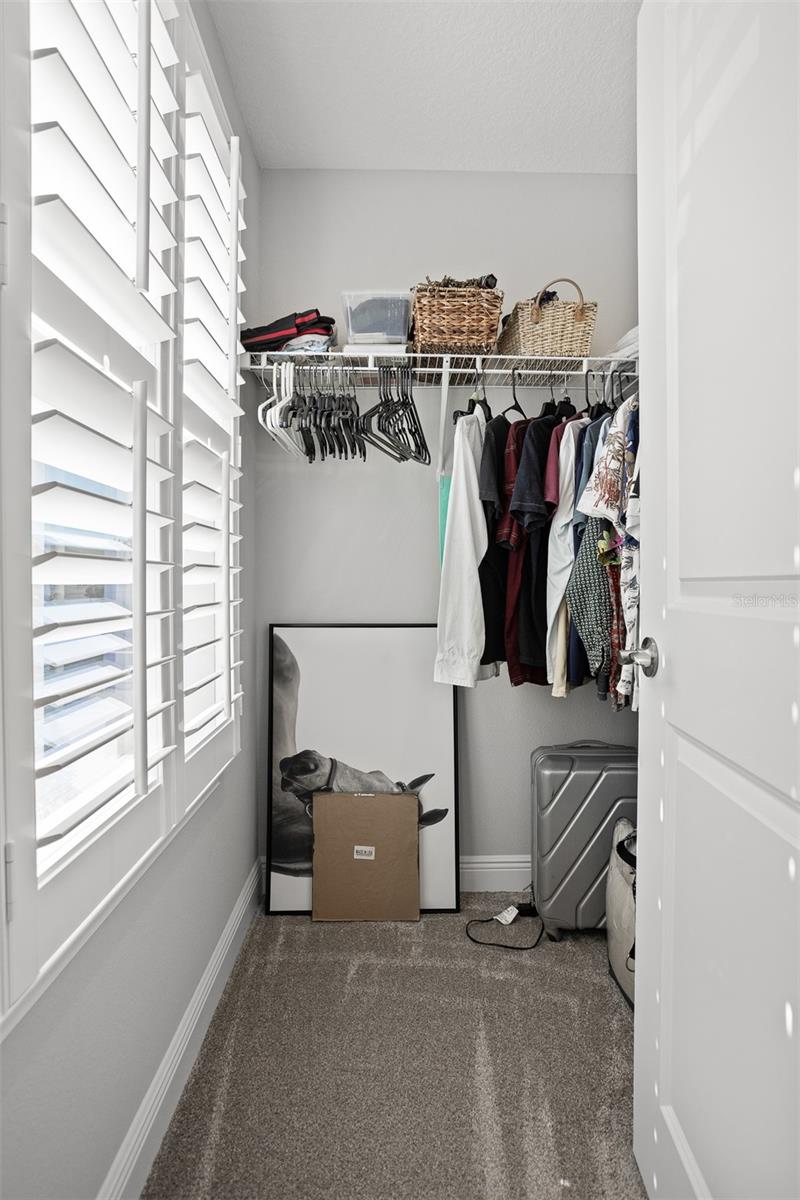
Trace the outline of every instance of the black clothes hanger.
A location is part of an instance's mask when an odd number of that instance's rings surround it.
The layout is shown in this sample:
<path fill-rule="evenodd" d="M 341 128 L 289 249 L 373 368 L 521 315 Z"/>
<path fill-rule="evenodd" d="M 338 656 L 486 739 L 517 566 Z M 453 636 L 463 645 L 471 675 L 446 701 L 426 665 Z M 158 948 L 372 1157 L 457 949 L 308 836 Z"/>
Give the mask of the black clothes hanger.
<path fill-rule="evenodd" d="M 381 427 L 385 419 L 384 411 L 386 404 L 384 368 L 382 365 L 379 369 L 379 382 L 377 403 L 360 415 L 358 425 L 359 434 L 366 445 L 370 445 L 396 462 L 402 462 L 407 461 L 407 455 L 401 451 L 391 442 L 384 438 Z"/>
<path fill-rule="evenodd" d="M 605 399 L 605 373 L 601 371 L 602 387 L 602 396 L 598 397 L 597 386 L 597 372 L 587 372 L 585 376 L 586 412 L 590 420 L 595 420 L 611 412 L 612 410 L 607 403 Z M 589 375 L 593 374 L 593 383 L 595 399 L 593 404 L 589 399 Z"/>
<path fill-rule="evenodd" d="M 413 369 L 408 365 L 380 368 L 385 372 L 383 384 L 384 410 L 379 420 L 379 427 L 384 436 L 402 453 L 410 460 L 426 465 L 430 464 L 431 458 L 413 395 Z"/>
<path fill-rule="evenodd" d="M 545 402 L 539 414 L 539 417 L 552 416 L 556 414 L 557 406 L 553 390 L 552 376 L 548 381 L 550 392 L 550 399 Z"/>
<path fill-rule="evenodd" d="M 345 446 L 344 457 L 355 459 L 359 453 L 359 448 L 354 435 L 353 423 L 350 416 L 349 399 L 345 380 L 343 374 L 339 382 L 339 392 L 336 392 L 335 375 L 332 371 L 334 403 L 332 414 L 332 419 L 339 436 Z"/>
<path fill-rule="evenodd" d="M 483 372 L 479 373 L 476 366 L 475 371 L 475 379 L 474 390 L 469 399 L 466 410 L 456 410 L 453 414 L 453 423 L 456 424 L 459 419 L 464 416 L 473 414 L 476 407 L 480 407 L 487 421 L 492 420 L 492 413 L 486 395 Z M 479 397 L 478 390 L 479 385 L 481 387 L 483 395 Z"/>
<path fill-rule="evenodd" d="M 512 404 L 502 411 L 502 417 L 511 412 L 516 411 L 521 414 L 522 419 L 526 419 L 526 415 L 519 402 L 516 392 L 516 367 L 513 367 L 511 375 L 512 397 L 513 397 Z"/>
<path fill-rule="evenodd" d="M 555 415 L 563 420 L 576 414 L 576 410 L 569 397 L 567 390 L 566 374 L 565 376 L 564 387 L 564 397 L 559 403 L 556 409 Z"/>
<path fill-rule="evenodd" d="M 358 456 L 362 461 L 366 461 L 366 443 L 360 433 L 360 410 L 357 400 L 355 384 L 352 374 L 348 372 L 343 381 L 343 394 L 341 398 L 341 411 L 340 420 L 350 439 L 353 447 L 353 457 Z"/>
<path fill-rule="evenodd" d="M 492 413 L 488 401 L 485 388 L 484 375 L 482 368 L 476 382 L 476 393 L 478 383 L 480 384 L 482 395 L 477 401 L 477 407 L 481 408 L 487 422 L 492 419 Z M 473 412 L 475 406 L 473 404 Z"/>
<path fill-rule="evenodd" d="M 405 409 L 406 426 L 414 448 L 413 459 L 423 465 L 430 465 L 431 457 L 413 394 L 413 368 L 409 365 L 399 369 L 399 386 Z"/>
<path fill-rule="evenodd" d="M 339 420 L 338 405 L 338 400 L 335 389 L 335 379 L 333 370 L 329 367 L 326 374 L 324 390 L 321 399 L 321 406 L 320 421 L 332 453 L 339 459 L 349 459 L 349 445 L 345 437 Z"/>
<path fill-rule="evenodd" d="M 317 457 L 315 441 L 310 431 L 309 420 L 310 411 L 305 387 L 299 376 L 294 385 L 294 393 L 291 400 L 282 411 L 279 420 L 280 426 L 287 429 L 292 428 L 299 434 L 307 460 L 312 464 Z"/>
<path fill-rule="evenodd" d="M 633 381 L 634 385 L 638 385 L 638 374 L 618 368 L 611 373 L 611 392 L 612 404 L 614 408 L 618 408 L 625 400 L 636 394 L 636 387 L 632 388 L 626 395 L 624 380 L 629 381 Z M 618 390 L 615 395 L 615 385 Z"/>
<path fill-rule="evenodd" d="M 634 372 L 625 371 L 620 369 L 618 373 L 619 381 L 619 403 L 622 404 L 626 400 L 636 396 L 638 392 L 638 375 Z M 630 381 L 633 385 L 626 393 L 623 380 Z"/>

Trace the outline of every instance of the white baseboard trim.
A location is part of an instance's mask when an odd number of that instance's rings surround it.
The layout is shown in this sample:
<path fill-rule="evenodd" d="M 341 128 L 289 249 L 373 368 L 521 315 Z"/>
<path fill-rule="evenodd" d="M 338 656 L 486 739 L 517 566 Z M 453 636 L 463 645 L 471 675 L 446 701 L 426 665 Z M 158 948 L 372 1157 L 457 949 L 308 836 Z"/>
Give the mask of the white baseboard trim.
<path fill-rule="evenodd" d="M 528 887 L 532 880 L 530 855 L 479 855 L 475 856 L 460 856 L 460 886 L 462 892 L 504 891 L 513 892 L 522 891 Z"/>
<path fill-rule="evenodd" d="M 497 891 L 521 891 L 528 887 L 532 879 L 530 855 L 480 855 L 476 856 L 460 856 L 460 890 L 464 892 Z M 261 888 L 261 895 L 266 895 L 266 874 L 267 870 L 266 857 L 262 856 L 260 860 Z"/>
<path fill-rule="evenodd" d="M 231 914 L 167 1050 L 133 1120 L 98 1194 L 98 1200 L 136 1200 L 142 1191 L 153 1161 L 170 1121 L 238 952 L 256 909 L 261 872 L 260 863 L 256 861 L 250 871 Z"/>

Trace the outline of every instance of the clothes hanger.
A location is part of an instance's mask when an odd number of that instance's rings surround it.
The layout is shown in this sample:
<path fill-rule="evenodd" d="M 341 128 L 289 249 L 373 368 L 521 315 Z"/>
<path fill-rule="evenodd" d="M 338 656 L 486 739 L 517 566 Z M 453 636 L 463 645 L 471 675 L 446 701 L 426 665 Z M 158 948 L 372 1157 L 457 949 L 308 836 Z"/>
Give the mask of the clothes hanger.
<path fill-rule="evenodd" d="M 320 419 L 321 427 L 325 434 L 332 455 L 340 460 L 348 457 L 347 447 L 336 419 L 336 400 L 333 390 L 332 368 L 328 367 L 324 372 L 324 384 L 321 396 L 321 404 Z"/>
<path fill-rule="evenodd" d="M 413 394 L 413 368 L 408 365 L 401 368 L 400 375 L 406 408 L 405 414 L 408 428 L 415 450 L 413 458 L 422 465 L 430 465 L 431 455 Z"/>
<path fill-rule="evenodd" d="M 358 403 L 354 376 L 349 373 L 347 378 L 348 388 L 347 394 L 348 420 L 358 453 L 362 461 L 366 461 L 367 453 L 366 443 L 360 432 L 360 408 Z"/>
<path fill-rule="evenodd" d="M 289 427 L 297 434 L 302 449 L 309 462 L 314 462 L 317 456 L 316 451 L 316 445 L 311 430 L 311 418 L 310 393 L 305 389 L 310 386 L 310 380 L 303 381 L 302 371 L 298 377 L 300 382 L 298 388 L 294 388 L 294 364 L 285 364 L 289 369 L 289 383 L 286 387 L 291 389 L 291 394 L 286 412 L 289 414 Z"/>
<path fill-rule="evenodd" d="M 485 386 L 485 379 L 482 366 L 479 371 L 478 379 L 476 383 L 476 390 L 479 381 L 482 392 L 482 396 L 476 400 L 476 404 L 473 407 L 473 411 L 476 406 L 481 408 L 483 412 L 487 422 L 492 419 L 492 413 L 488 403 Z M 476 364 L 476 374 L 478 374 L 478 369 Z"/>
<path fill-rule="evenodd" d="M 277 364 L 273 362 L 272 367 L 273 372 L 272 383 L 272 394 L 268 394 L 265 400 L 260 403 L 257 409 L 257 418 L 259 422 L 273 441 L 278 441 L 270 426 L 269 417 L 269 411 L 274 407 L 278 400 L 277 391 L 277 377 L 276 370 Z M 263 377 L 264 373 L 262 368 L 262 383 L 266 383 Z"/>
<path fill-rule="evenodd" d="M 429 465 L 431 458 L 413 395 L 413 370 L 409 364 L 400 366 L 386 366 L 383 370 L 383 388 L 384 410 L 379 419 L 379 429 L 400 454 L 406 455 L 406 459 Z"/>
<path fill-rule="evenodd" d="M 627 371 L 620 369 L 619 373 L 620 391 L 620 404 L 626 400 L 633 399 L 638 397 L 638 386 L 639 378 L 636 373 Z M 632 385 L 627 393 L 624 392 L 623 379 L 631 381 Z"/>
<path fill-rule="evenodd" d="M 386 413 L 380 411 L 386 407 L 386 380 L 385 375 L 386 367 L 382 365 L 379 369 L 379 382 L 377 403 L 361 415 L 359 419 L 359 432 L 364 441 L 397 462 L 406 462 L 409 456 L 407 452 L 385 436 L 382 428 L 385 424 Z M 377 427 L 373 428 L 373 421 Z"/>
<path fill-rule="evenodd" d="M 474 414 L 476 407 L 480 407 L 487 421 L 492 420 L 492 413 L 486 395 L 483 370 L 479 370 L 476 363 L 475 370 L 474 390 L 469 399 L 466 410 L 456 410 L 453 414 L 453 421 L 454 425 L 461 417 Z M 478 389 L 480 385 L 483 395 L 479 396 Z"/>
<path fill-rule="evenodd" d="M 474 391 L 468 401 L 467 408 L 464 410 L 455 410 L 453 413 L 453 424 L 455 425 L 461 417 L 470 415 L 474 412 L 476 396 Z M 477 371 L 476 373 L 476 384 L 477 382 Z"/>
<path fill-rule="evenodd" d="M 360 409 L 357 398 L 355 379 L 349 372 L 346 378 L 346 395 L 345 402 L 347 406 L 347 419 L 358 456 L 362 461 L 366 461 L 367 453 L 366 444 L 360 435 L 359 426 Z"/>
<path fill-rule="evenodd" d="M 550 391 L 550 400 L 545 401 L 539 414 L 539 418 L 546 416 L 552 416 L 556 415 L 557 406 L 553 390 L 552 376 L 549 376 L 548 383 Z"/>
<path fill-rule="evenodd" d="M 598 392 L 597 377 L 598 372 L 590 372 L 593 376 L 593 384 L 594 402 L 589 405 L 588 395 L 589 391 L 588 382 L 589 372 L 586 373 L 586 381 L 587 411 L 590 420 L 596 420 L 601 417 L 612 411 L 609 406 L 605 398 L 605 372 L 601 372 L 602 380 L 602 395 Z"/>
<path fill-rule="evenodd" d="M 304 451 L 290 430 L 284 429 L 280 423 L 281 413 L 291 400 L 292 388 L 287 389 L 287 368 L 294 365 L 274 362 L 272 366 L 272 395 L 259 409 L 259 420 L 272 439 L 285 451 L 297 457 L 305 457 Z M 277 379 L 280 368 L 280 381 Z"/>
<path fill-rule="evenodd" d="M 330 381 L 330 405 L 329 418 L 334 436 L 340 449 L 340 457 L 348 459 L 356 456 L 357 450 L 355 443 L 351 436 L 350 426 L 347 420 L 347 410 L 344 401 L 344 380 L 341 376 L 339 382 L 340 390 L 337 394 L 336 387 L 336 373 L 331 367 L 329 371 Z"/>
<path fill-rule="evenodd" d="M 523 419 L 527 419 L 526 415 L 519 402 L 516 392 L 516 366 L 511 371 L 512 402 L 500 415 L 504 416 L 510 412 L 517 411 Z"/>
<path fill-rule="evenodd" d="M 590 371 L 586 370 L 584 374 L 584 411 L 586 415 L 590 415 L 591 405 L 589 394 L 589 379 Z"/>
<path fill-rule="evenodd" d="M 338 459 L 347 459 L 349 455 L 349 449 L 338 420 L 337 405 L 337 398 L 335 392 L 335 380 L 333 368 L 329 365 L 325 373 L 325 387 L 323 395 L 323 400 L 321 420 L 334 454 Z"/>
<path fill-rule="evenodd" d="M 567 386 L 567 376 L 565 372 L 564 377 L 564 387 L 562 400 L 558 403 L 555 414 L 558 417 L 563 420 L 576 414 L 576 410 L 569 397 Z"/>

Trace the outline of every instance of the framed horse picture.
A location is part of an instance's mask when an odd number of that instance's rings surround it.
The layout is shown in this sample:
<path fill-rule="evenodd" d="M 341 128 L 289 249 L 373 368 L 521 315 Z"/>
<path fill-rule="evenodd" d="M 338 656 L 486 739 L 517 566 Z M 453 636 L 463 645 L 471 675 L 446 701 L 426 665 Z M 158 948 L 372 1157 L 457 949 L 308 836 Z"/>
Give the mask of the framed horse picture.
<path fill-rule="evenodd" d="M 270 626 L 269 796 L 266 907 L 267 913 L 307 913 L 312 907 L 313 796 L 320 791 L 385 795 L 412 792 L 419 796 L 420 908 L 429 912 L 458 912 L 458 816 L 456 689 L 432 681 L 437 639 L 435 625 L 336 625 L 276 624 Z"/>

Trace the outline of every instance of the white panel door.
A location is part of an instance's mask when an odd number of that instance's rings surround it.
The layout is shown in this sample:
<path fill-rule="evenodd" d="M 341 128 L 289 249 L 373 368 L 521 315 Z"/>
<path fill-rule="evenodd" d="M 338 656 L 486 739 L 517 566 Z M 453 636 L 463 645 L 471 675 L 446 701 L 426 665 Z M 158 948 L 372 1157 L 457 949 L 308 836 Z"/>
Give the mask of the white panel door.
<path fill-rule="evenodd" d="M 658 674 L 642 680 L 641 707 L 635 1062 L 635 1151 L 650 1197 L 793 1198 L 800 1196 L 800 998 L 800 872 L 798 782 L 800 775 L 800 165 L 800 14 L 796 3 L 668 3 L 646 0 L 640 13 L 638 89 L 642 439 L 642 634 L 656 638 L 662 655 Z"/>

